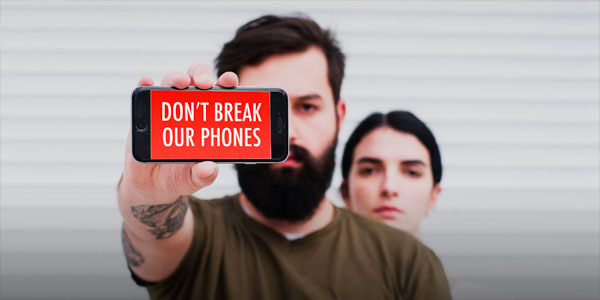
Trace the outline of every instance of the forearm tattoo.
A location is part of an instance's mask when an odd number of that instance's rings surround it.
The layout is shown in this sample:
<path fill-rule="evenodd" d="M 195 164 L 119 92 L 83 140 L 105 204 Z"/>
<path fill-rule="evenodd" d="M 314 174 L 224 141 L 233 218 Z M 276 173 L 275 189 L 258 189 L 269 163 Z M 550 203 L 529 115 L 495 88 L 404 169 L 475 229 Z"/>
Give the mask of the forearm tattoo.
<path fill-rule="evenodd" d="M 169 238 L 179 230 L 183 224 L 188 207 L 188 197 L 181 197 L 173 202 L 168 204 L 152 205 L 146 205 L 132 206 L 131 210 L 136 219 L 137 219 L 144 224 L 154 228 L 148 231 L 153 234 L 157 240 Z"/>
<path fill-rule="evenodd" d="M 126 257 L 127 262 L 130 266 L 137 267 L 144 263 L 145 259 L 141 253 L 134 247 L 126 232 L 124 226 L 121 233 L 123 249 Z"/>

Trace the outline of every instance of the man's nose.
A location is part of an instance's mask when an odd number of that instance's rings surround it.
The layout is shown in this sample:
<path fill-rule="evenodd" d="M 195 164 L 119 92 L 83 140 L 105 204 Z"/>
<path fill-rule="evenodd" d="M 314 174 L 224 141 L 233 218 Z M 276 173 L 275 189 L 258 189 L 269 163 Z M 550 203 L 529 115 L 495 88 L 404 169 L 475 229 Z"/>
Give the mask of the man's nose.
<path fill-rule="evenodd" d="M 288 127 L 289 141 L 290 145 L 295 143 L 297 140 L 297 131 L 296 129 L 297 127 L 295 123 L 296 123 L 296 121 L 294 117 L 290 115 L 288 122 Z"/>

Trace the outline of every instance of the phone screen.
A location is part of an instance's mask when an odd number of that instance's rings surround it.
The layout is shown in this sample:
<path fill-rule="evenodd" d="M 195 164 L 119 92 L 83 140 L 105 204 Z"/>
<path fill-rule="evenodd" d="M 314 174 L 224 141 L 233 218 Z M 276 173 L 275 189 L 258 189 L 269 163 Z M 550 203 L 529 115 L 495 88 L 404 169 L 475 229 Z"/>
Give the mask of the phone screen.
<path fill-rule="evenodd" d="M 150 96 L 150 158 L 171 160 L 201 158 L 224 159 L 271 159 L 271 118 L 270 91 L 208 91 L 198 92 L 192 91 L 152 90 Z"/>

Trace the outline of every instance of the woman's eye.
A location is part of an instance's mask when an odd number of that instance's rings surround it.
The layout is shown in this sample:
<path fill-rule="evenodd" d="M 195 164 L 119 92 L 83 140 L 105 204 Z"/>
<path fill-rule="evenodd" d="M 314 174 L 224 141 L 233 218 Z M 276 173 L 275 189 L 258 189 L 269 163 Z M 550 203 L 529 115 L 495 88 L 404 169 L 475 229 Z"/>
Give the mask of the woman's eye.
<path fill-rule="evenodd" d="M 410 177 L 419 178 L 420 178 L 422 174 L 420 172 L 412 170 L 408 170 L 407 172 Z"/>
<path fill-rule="evenodd" d="M 361 168 L 363 169 L 359 169 L 359 174 L 365 176 L 373 174 L 375 171 L 375 169 L 373 168 Z"/>

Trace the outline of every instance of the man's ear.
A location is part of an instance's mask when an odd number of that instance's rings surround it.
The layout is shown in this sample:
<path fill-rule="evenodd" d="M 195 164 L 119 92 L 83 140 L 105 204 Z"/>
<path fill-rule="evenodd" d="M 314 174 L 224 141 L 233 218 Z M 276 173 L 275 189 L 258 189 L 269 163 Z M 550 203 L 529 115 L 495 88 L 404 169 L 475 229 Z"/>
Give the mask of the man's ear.
<path fill-rule="evenodd" d="M 344 100 L 340 98 L 337 103 L 336 107 L 336 111 L 338 126 L 337 128 L 341 128 L 342 122 L 345 116 L 346 112 L 346 104 Z"/>
<path fill-rule="evenodd" d="M 347 180 L 343 180 L 340 186 L 340 191 L 341 195 L 346 207 L 350 209 L 349 193 L 348 189 Z"/>
<path fill-rule="evenodd" d="M 428 213 L 434 208 L 437 203 L 437 199 L 438 199 L 440 192 L 441 194 L 442 189 L 439 183 L 436 183 L 433 188 L 431 192 L 430 198 L 427 204 L 427 213 Z"/>

